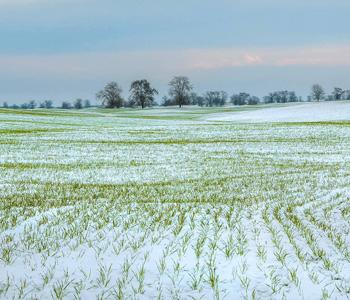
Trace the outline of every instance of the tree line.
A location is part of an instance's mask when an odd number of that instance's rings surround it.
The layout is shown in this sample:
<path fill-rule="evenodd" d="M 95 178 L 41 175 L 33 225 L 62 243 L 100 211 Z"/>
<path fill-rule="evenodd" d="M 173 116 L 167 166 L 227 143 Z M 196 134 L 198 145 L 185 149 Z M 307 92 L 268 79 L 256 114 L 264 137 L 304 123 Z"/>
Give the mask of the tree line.
<path fill-rule="evenodd" d="M 272 92 L 262 98 L 250 94 L 246 92 L 237 93 L 230 96 L 224 91 L 208 91 L 201 95 L 194 92 L 193 86 L 188 77 L 184 76 L 175 76 L 169 83 L 169 88 L 168 95 L 163 97 L 160 105 L 165 106 L 171 106 L 178 105 L 180 108 L 185 105 L 196 105 L 204 107 L 223 106 L 229 103 L 236 105 L 251 105 L 275 103 L 299 102 L 303 101 L 302 97 L 296 95 L 294 91 L 285 90 Z M 159 105 L 155 100 L 155 96 L 160 93 L 150 85 L 152 84 L 146 79 L 132 81 L 129 90 L 130 96 L 125 100 L 122 95 L 123 91 L 119 84 L 114 81 L 107 83 L 103 89 L 96 94 L 96 99 L 101 102 L 102 107 L 109 108 L 134 107 L 139 107 L 144 108 Z M 311 92 L 306 101 L 321 101 L 350 100 L 350 90 L 345 90 L 336 86 L 332 93 L 327 95 L 323 87 L 318 84 L 314 84 L 311 88 Z M 50 109 L 53 108 L 53 101 L 47 100 L 38 104 L 34 100 L 20 105 L 12 105 L 11 107 L 5 102 L 3 108 L 12 108 L 33 109 L 37 107 Z M 59 108 L 66 109 L 79 109 L 91 107 L 91 104 L 89 100 L 76 99 L 73 104 L 64 100 Z"/>
<path fill-rule="evenodd" d="M 49 100 L 45 100 L 45 101 L 38 103 L 34 100 L 18 105 L 16 104 L 10 105 L 6 102 L 4 102 L 2 107 L 4 108 L 19 109 L 30 109 L 41 108 L 50 109 L 54 108 L 69 109 L 80 109 L 92 107 L 90 100 L 83 100 L 79 98 L 80 99 L 76 99 L 73 103 L 67 101 L 63 101 L 60 106 L 56 106 L 56 108 L 53 104 L 53 101 Z"/>

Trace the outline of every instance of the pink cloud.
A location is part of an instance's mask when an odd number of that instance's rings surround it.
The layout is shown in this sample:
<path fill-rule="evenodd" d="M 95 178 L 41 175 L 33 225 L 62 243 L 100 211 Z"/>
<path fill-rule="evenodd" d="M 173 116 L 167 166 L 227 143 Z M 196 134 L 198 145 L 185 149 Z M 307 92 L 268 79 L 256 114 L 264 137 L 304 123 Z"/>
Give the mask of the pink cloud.
<path fill-rule="evenodd" d="M 312 65 L 327 66 L 332 65 L 336 66 L 341 65 L 350 65 L 350 46 L 326 46 L 324 47 L 309 47 L 275 48 L 264 48 L 246 49 L 242 50 L 237 48 L 231 48 L 211 50 L 201 50 L 197 51 L 196 55 L 191 55 L 191 61 L 189 64 L 190 68 L 197 69 L 216 69 L 256 65 L 273 66 Z"/>
<path fill-rule="evenodd" d="M 244 56 L 246 63 L 251 64 L 259 64 L 263 62 L 262 58 L 258 55 L 252 54 L 245 54 Z"/>

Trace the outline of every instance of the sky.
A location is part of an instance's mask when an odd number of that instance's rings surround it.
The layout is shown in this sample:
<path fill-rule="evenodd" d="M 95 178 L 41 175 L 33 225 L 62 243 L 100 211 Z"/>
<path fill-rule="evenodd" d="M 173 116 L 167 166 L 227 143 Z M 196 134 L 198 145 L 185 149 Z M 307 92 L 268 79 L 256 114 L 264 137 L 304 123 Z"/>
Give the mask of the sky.
<path fill-rule="evenodd" d="M 224 90 L 231 94 L 245 91 L 261 97 L 275 90 L 295 90 L 297 94 L 306 97 L 313 82 L 323 85 L 330 94 L 334 86 L 350 89 L 350 0 L 141 0 L 0 0 L 0 102 L 20 103 L 25 101 L 51 99 L 57 102 L 79 98 L 95 100 L 95 95 L 108 81 L 116 81 L 122 86 L 125 99 L 132 80 L 147 78 L 160 92 L 160 98 L 167 93 L 168 83 L 174 75 L 189 76 L 196 92 L 202 93 L 208 90 Z"/>

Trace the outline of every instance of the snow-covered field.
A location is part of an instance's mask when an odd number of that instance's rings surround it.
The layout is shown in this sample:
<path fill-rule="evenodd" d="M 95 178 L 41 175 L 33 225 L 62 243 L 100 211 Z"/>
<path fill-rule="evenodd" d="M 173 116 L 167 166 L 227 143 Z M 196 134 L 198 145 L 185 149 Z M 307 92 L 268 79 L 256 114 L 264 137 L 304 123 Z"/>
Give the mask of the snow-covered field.
<path fill-rule="evenodd" d="M 109 111 L 95 109 L 79 111 L 36 110 L 32 111 L 0 110 L 0 299 L 292 299 L 349 299 L 350 293 L 350 122 L 333 120 L 350 120 L 348 103 L 322 103 L 317 104 L 298 104 L 283 108 L 197 109 L 164 109 Z M 309 122 L 329 119 L 334 122 Z M 288 123 L 295 120 L 308 122 Z"/>
<path fill-rule="evenodd" d="M 211 120 L 232 121 L 236 121 L 240 122 L 244 121 L 253 122 L 307 122 L 322 121 L 345 120 L 350 120 L 350 101 L 337 101 L 335 102 L 322 102 L 300 103 L 290 104 L 286 106 L 283 104 L 279 107 L 270 107 L 260 110 L 245 111 L 237 113 L 220 113 L 207 118 Z"/>

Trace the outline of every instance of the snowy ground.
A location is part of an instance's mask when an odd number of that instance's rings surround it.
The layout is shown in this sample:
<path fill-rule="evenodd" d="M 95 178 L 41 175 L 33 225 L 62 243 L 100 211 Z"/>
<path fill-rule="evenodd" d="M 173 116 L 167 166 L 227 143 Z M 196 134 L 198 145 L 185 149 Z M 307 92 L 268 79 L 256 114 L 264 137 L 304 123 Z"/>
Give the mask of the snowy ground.
<path fill-rule="evenodd" d="M 72 111 L 38 110 L 32 111 L 0 110 L 0 299 L 280 299 L 349 299 L 350 292 L 350 122 L 278 123 L 221 122 L 212 120 L 213 112 L 223 118 L 255 114 L 262 120 L 268 116 L 267 112 L 284 108 L 247 108 L 199 109 L 195 108 L 112 111 L 96 110 Z M 294 104 L 287 111 L 312 109 L 318 120 L 327 108 L 345 112 L 350 107 L 346 103 Z"/>
<path fill-rule="evenodd" d="M 244 121 L 251 122 L 306 122 L 323 121 L 346 120 L 350 120 L 350 101 L 338 101 L 336 102 L 324 102 L 314 103 L 316 102 L 301 104 L 302 103 L 297 103 L 286 106 L 278 107 L 270 107 L 260 110 L 255 110 L 239 112 L 230 112 L 220 113 L 213 116 L 212 115 L 207 118 L 208 120 L 227 121 L 235 121 L 240 122 Z"/>

